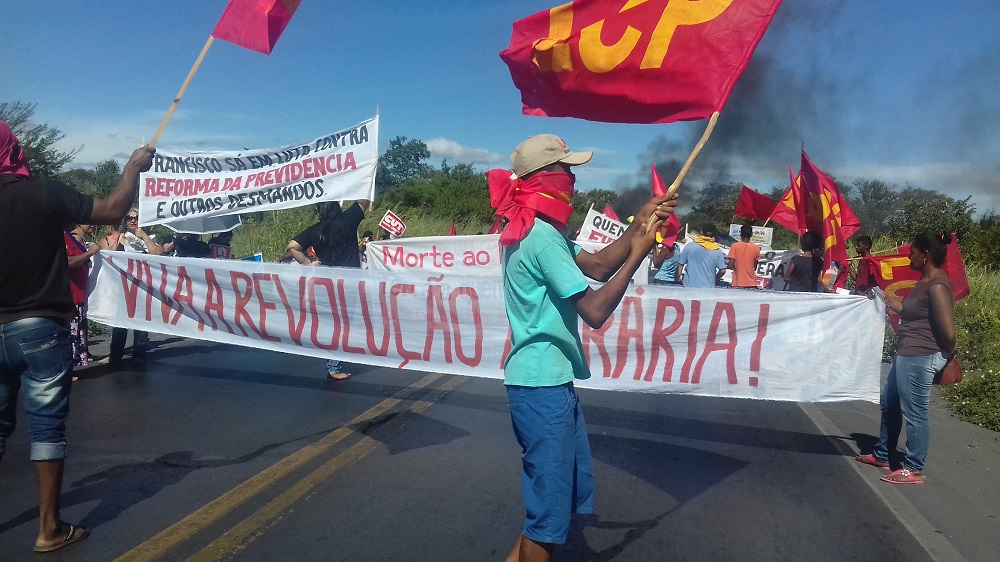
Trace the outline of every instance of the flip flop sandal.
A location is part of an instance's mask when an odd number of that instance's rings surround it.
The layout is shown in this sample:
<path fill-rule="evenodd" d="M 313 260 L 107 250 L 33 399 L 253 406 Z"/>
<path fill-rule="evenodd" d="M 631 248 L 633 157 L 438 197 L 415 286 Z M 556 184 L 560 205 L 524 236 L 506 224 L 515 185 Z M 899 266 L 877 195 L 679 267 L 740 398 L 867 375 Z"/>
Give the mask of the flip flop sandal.
<path fill-rule="evenodd" d="M 55 551 L 67 546 L 83 540 L 89 535 L 89 531 L 85 527 L 80 527 L 70 524 L 68 527 L 68 531 L 63 541 L 52 545 L 43 547 L 35 546 L 34 548 L 34 552 L 39 553 L 46 553 Z M 77 531 L 81 532 L 77 537 Z M 68 524 L 62 523 L 63 527 Z"/>
<path fill-rule="evenodd" d="M 340 381 L 347 380 L 351 378 L 351 374 L 342 372 L 340 373 L 328 373 L 327 380 L 334 381 Z"/>
<path fill-rule="evenodd" d="M 855 455 L 854 460 L 860 463 L 866 464 L 885 469 L 889 468 L 889 463 L 881 461 L 874 457 L 873 454 L 868 454 L 864 455 Z"/>
<path fill-rule="evenodd" d="M 920 473 L 911 471 L 907 469 L 902 469 L 886 474 L 882 475 L 880 479 L 883 481 L 894 484 L 923 484 L 925 477 Z"/>

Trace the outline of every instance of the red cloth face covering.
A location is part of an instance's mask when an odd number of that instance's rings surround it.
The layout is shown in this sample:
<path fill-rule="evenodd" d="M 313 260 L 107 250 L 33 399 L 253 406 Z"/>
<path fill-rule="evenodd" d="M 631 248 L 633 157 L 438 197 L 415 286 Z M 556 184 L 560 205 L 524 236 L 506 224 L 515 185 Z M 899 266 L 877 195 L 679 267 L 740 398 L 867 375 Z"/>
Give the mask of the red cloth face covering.
<path fill-rule="evenodd" d="M 5 122 L 0 121 L 0 174 L 13 174 L 30 180 L 31 175 L 24 152 L 15 136 Z"/>
<path fill-rule="evenodd" d="M 572 207 L 569 203 L 573 194 L 575 177 L 565 172 L 544 172 L 536 174 L 526 181 L 511 176 L 511 171 L 495 169 L 488 172 L 487 177 L 490 189 L 491 206 L 495 209 L 497 215 L 509 221 L 500 238 L 500 243 L 505 246 L 523 240 L 533 226 L 534 218 L 538 216 L 559 230 L 564 230 L 573 211 Z"/>

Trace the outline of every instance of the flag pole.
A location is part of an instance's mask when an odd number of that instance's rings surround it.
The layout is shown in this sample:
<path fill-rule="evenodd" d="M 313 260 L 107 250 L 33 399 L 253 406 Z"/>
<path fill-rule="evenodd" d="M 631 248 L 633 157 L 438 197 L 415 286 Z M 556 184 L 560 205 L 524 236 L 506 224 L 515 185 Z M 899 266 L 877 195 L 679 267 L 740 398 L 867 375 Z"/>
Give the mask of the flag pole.
<path fill-rule="evenodd" d="M 685 178 L 693 164 L 708 140 L 718 120 L 720 114 L 717 110 L 712 115 L 706 128 L 702 136 L 688 157 L 675 179 L 669 187 L 667 191 L 667 195 L 673 195 Z M 647 232 L 656 220 L 655 213 L 650 215 L 646 225 Z"/>
<path fill-rule="evenodd" d="M 155 146 L 162 132 L 184 94 L 189 84 L 214 40 L 214 36 L 210 35 L 197 59 L 192 67 L 159 127 L 148 146 Z"/>

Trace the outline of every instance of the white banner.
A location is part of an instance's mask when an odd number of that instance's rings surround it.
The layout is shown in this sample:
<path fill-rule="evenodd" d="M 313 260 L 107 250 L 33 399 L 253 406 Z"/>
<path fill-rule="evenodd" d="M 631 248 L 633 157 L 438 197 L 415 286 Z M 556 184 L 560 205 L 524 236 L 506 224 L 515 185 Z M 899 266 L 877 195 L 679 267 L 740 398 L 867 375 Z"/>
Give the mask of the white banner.
<path fill-rule="evenodd" d="M 150 170 L 140 175 L 139 215 L 141 225 L 166 224 L 180 220 L 213 217 L 258 211 L 292 208 L 320 202 L 363 199 L 372 200 L 378 156 L 378 116 L 353 127 L 303 143 L 276 148 L 237 151 L 191 152 L 157 149 Z"/>
<path fill-rule="evenodd" d="M 499 234 L 488 235 L 415 237 L 388 241 L 370 242 L 365 246 L 369 270 L 388 271 L 417 271 L 426 274 L 438 274 L 484 276 L 499 278 L 502 273 L 501 255 L 499 249 Z"/>
<path fill-rule="evenodd" d="M 510 346 L 501 278 L 401 273 L 142 255 L 102 251 L 96 258 L 90 281 L 89 318 L 109 325 L 365 364 L 502 379 L 502 361 Z M 581 325 L 583 345 L 594 376 L 577 384 L 582 387 L 617 390 L 800 401 L 878 400 L 884 315 L 882 305 L 865 297 L 650 286 L 630 289 L 619 308 L 600 330 Z"/>
<path fill-rule="evenodd" d="M 770 248 L 773 237 L 773 228 L 769 227 L 753 226 L 753 233 L 750 242 L 758 245 L 759 246 L 766 246 Z M 730 224 L 729 236 L 738 241 L 741 240 L 741 234 L 740 232 L 742 225 L 738 224 Z"/>

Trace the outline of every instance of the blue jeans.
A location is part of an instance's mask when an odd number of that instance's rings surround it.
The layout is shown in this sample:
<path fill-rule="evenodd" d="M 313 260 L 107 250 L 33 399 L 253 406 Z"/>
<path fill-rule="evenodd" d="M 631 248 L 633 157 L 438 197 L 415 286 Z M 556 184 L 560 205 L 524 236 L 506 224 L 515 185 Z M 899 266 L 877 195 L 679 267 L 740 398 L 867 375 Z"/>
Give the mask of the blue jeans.
<path fill-rule="evenodd" d="M 327 369 L 328 373 L 342 373 L 342 361 L 336 360 L 328 359 L 326 363 L 327 365 Z"/>
<path fill-rule="evenodd" d="M 562 544 L 566 542 L 572 513 L 585 514 L 593 512 L 595 488 L 590 449 L 582 410 L 572 382 L 560 386 L 541 387 L 507 386 L 508 401 L 515 435 L 522 449 L 522 484 L 526 515 L 523 531 L 524 536 L 536 542 Z"/>
<path fill-rule="evenodd" d="M 20 388 L 24 388 L 24 405 L 28 418 L 31 442 L 30 457 L 32 461 L 63 460 L 66 456 L 65 423 L 68 415 L 72 365 L 71 346 L 68 329 L 55 321 L 43 318 L 28 318 L 0 325 L 0 458 L 5 452 L 6 440 L 16 426 L 17 395 Z"/>
<path fill-rule="evenodd" d="M 934 375 L 945 366 L 946 358 L 941 352 L 926 356 L 896 356 L 881 394 L 880 402 L 882 411 L 879 443 L 875 447 L 873 455 L 878 460 L 888 462 L 889 452 L 896 449 L 903 419 L 906 423 L 906 452 L 902 467 L 914 472 L 922 472 L 927 455 L 930 434 L 928 413 L 931 388 Z"/>

